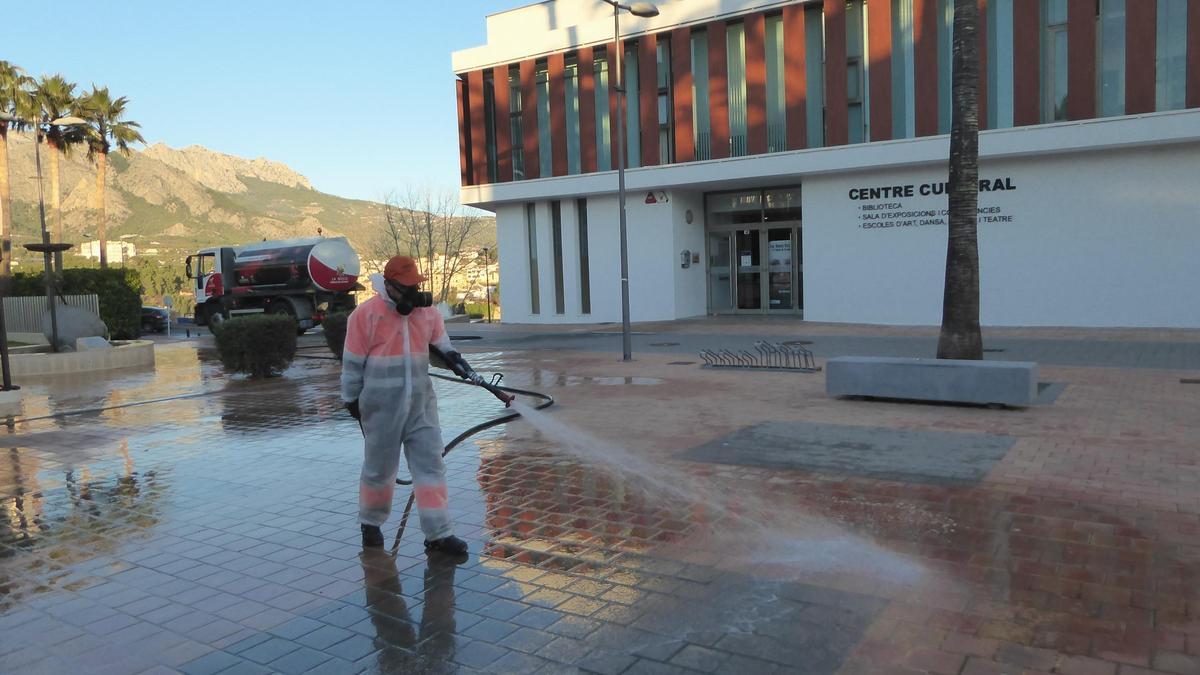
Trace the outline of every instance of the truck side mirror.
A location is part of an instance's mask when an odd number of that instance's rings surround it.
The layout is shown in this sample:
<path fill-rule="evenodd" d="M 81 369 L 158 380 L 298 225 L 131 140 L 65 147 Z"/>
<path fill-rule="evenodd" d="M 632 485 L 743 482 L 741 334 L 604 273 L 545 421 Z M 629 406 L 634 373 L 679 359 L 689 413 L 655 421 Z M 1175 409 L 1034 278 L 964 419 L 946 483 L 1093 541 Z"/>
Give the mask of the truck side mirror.
<path fill-rule="evenodd" d="M 193 278 L 192 256 L 188 256 L 186 260 L 185 269 L 186 278 L 191 279 Z"/>

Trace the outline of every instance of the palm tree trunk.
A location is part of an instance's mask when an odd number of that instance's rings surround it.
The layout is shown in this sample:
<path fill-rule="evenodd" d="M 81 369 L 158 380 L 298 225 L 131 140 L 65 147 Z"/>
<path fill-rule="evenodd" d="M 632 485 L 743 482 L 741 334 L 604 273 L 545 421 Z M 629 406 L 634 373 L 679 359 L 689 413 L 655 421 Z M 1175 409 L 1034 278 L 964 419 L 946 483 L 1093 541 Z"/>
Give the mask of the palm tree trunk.
<path fill-rule="evenodd" d="M 61 204 L 60 173 L 60 158 L 61 152 L 58 145 L 53 138 L 48 138 L 48 143 L 50 150 L 51 221 L 53 226 L 54 243 L 60 243 L 63 238 Z M 55 253 L 55 270 L 61 274 L 63 266 L 61 253 Z"/>
<path fill-rule="evenodd" d="M 106 189 L 106 166 L 107 154 L 99 151 L 96 155 L 97 174 L 96 181 L 96 204 L 99 217 L 98 226 L 98 231 L 100 246 L 100 268 L 107 268 L 108 263 L 107 256 L 107 234 L 106 230 L 107 224 L 105 203 Z"/>
<path fill-rule="evenodd" d="M 949 209 L 948 240 L 942 322 L 937 357 L 944 359 L 982 359 L 982 342 L 979 318 L 980 310 L 980 287 L 977 230 L 978 177 L 978 105 L 979 69 L 976 38 L 978 13 L 977 0 L 955 0 L 953 34 L 953 73 L 952 90 L 953 110 L 949 157 Z"/>
<path fill-rule="evenodd" d="M 0 278 L 7 279 L 11 273 L 11 236 L 12 230 L 11 195 L 7 141 L 8 137 L 8 124 L 0 121 Z"/>

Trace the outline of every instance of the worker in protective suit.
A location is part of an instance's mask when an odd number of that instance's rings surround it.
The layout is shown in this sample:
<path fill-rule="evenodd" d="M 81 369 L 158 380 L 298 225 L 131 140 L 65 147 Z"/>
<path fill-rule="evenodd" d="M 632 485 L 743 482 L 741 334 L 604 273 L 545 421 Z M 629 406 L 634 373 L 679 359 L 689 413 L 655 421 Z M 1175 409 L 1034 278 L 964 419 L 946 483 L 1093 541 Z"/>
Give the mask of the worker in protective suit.
<path fill-rule="evenodd" d="M 364 547 L 383 547 L 381 527 L 389 516 L 401 450 L 405 453 L 413 484 L 426 551 L 466 559 L 467 543 L 454 536 L 448 509 L 448 498 L 436 399 L 428 369 L 430 345 L 438 349 L 464 378 L 478 384 L 484 381 L 451 346 L 440 312 L 432 306 L 432 296 L 418 289 L 424 279 L 412 257 L 396 256 L 389 260 L 382 274 L 370 278 L 377 295 L 356 308 L 349 318 L 346 331 L 341 382 L 342 398 L 350 414 L 361 422 L 365 438 L 364 460 L 360 483 L 359 516 Z"/>

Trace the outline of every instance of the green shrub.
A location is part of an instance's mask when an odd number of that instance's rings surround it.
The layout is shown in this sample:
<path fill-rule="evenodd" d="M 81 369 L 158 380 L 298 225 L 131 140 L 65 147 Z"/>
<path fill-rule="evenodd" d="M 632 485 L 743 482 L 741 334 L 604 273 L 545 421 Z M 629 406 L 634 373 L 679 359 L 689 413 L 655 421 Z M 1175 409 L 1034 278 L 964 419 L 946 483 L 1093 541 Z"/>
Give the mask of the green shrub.
<path fill-rule="evenodd" d="M 325 341 L 332 353 L 340 360 L 342 359 L 348 319 L 350 312 L 335 312 L 326 315 L 322 321 L 321 325 L 323 329 Z"/>
<path fill-rule="evenodd" d="M 295 357 L 297 341 L 295 320 L 288 315 L 272 314 L 257 314 L 228 319 L 214 333 L 220 358 L 227 371 L 247 374 L 253 377 L 270 377 L 282 373 L 291 363 Z"/>
<path fill-rule="evenodd" d="M 488 313 L 488 305 L 485 303 L 466 303 L 463 309 L 463 313 L 467 314 L 472 319 L 479 319 L 487 317 Z M 493 309 L 493 316 L 495 312 Z"/>
<path fill-rule="evenodd" d="M 94 269 L 80 268 L 67 268 L 63 272 L 56 289 L 63 295 L 97 295 L 99 300 L 100 317 L 106 325 L 112 339 L 134 339 L 140 336 L 141 320 L 141 302 L 142 285 L 137 271 L 123 268 Z M 17 273 L 12 276 L 12 296 L 45 296 L 45 276 L 40 273 Z"/>

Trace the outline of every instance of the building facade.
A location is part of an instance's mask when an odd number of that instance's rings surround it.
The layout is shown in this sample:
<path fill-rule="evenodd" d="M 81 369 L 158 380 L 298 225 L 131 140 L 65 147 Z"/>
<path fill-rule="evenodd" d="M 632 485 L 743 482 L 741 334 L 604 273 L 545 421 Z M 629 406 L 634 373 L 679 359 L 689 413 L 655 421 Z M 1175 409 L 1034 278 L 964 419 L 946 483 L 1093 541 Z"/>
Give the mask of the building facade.
<path fill-rule="evenodd" d="M 940 321 L 945 258 L 953 0 L 663 0 L 657 18 L 621 17 L 621 63 L 627 94 L 626 134 L 631 314 L 635 322 L 729 313 L 801 315 L 815 321 L 934 325 Z M 1154 326 L 1200 327 L 1200 304 L 1192 299 L 1200 274 L 1200 0 L 979 0 L 981 320 L 988 325 Z M 456 53 L 462 202 L 496 212 L 506 321 L 535 323 L 620 321 L 621 315 L 616 160 L 617 62 L 611 7 L 600 0 L 551 0 L 487 17 L 487 44 Z"/>
<path fill-rule="evenodd" d="M 137 252 L 136 246 L 128 241 L 119 240 L 106 242 L 106 257 L 109 262 L 118 264 L 136 256 Z M 84 242 L 79 246 L 78 255 L 93 260 L 100 260 L 101 243 L 97 240 Z"/>

